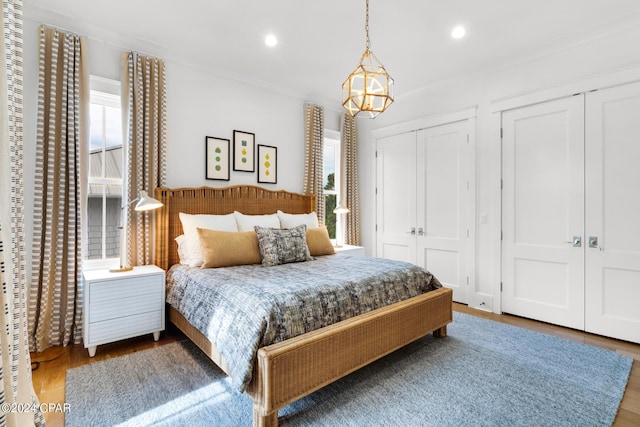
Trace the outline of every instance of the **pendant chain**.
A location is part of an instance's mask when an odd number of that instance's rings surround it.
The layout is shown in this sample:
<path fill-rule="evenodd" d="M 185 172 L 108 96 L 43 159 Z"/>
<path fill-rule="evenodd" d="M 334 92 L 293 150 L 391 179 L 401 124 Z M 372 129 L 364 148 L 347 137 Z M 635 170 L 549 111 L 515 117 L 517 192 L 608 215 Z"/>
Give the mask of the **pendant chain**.
<path fill-rule="evenodd" d="M 365 22 L 366 40 L 366 51 L 370 50 L 370 44 L 369 31 L 369 0 L 366 0 L 366 18 Z"/>

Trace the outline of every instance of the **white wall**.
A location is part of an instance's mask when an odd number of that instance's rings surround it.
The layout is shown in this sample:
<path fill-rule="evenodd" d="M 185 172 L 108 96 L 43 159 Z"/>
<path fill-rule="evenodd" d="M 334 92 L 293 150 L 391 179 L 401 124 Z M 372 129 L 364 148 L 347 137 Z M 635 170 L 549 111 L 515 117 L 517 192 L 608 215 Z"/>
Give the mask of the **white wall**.
<path fill-rule="evenodd" d="M 499 311 L 500 251 L 499 235 L 500 231 L 500 141 L 498 135 L 499 127 L 492 114 L 492 103 L 500 99 L 564 85 L 587 78 L 635 66 L 640 64 L 640 50 L 637 43 L 640 38 L 640 22 L 601 38 L 590 40 L 578 45 L 495 72 L 490 75 L 476 76 L 465 81 L 446 82 L 409 96 L 397 98 L 392 106 L 372 123 L 371 129 L 379 129 L 420 118 L 448 114 L 477 105 L 476 152 L 476 289 L 471 291 L 472 298 L 470 305 L 477 306 L 482 302 L 486 303 L 485 307 Z M 363 171 L 361 179 L 363 210 L 368 217 L 363 221 L 369 227 L 364 240 L 368 255 L 375 252 L 375 172 L 372 168 Z M 375 142 L 369 133 L 361 133 L 361 162 L 374 165 Z M 480 223 L 479 219 L 486 214 L 487 223 Z"/>
<path fill-rule="evenodd" d="M 120 65 L 122 52 L 133 50 L 165 59 L 167 77 L 168 141 L 167 186 L 172 187 L 195 186 L 224 186 L 240 184 L 257 184 L 257 173 L 237 172 L 231 171 L 231 181 L 205 180 L 205 135 L 233 140 L 233 129 L 256 133 L 256 144 L 272 145 L 278 148 L 277 184 L 259 184 L 267 188 L 301 192 L 303 187 L 304 163 L 303 104 L 308 101 L 218 76 L 213 71 L 198 69 L 190 65 L 174 61 L 158 47 L 138 40 L 128 40 L 103 28 L 92 27 L 68 20 L 63 17 L 27 7 L 25 11 L 24 34 L 25 146 L 25 202 L 28 213 L 33 205 L 37 110 L 38 47 L 40 23 L 63 28 L 85 36 L 87 40 L 90 74 L 120 81 Z M 325 108 L 325 128 L 338 130 L 341 111 Z M 31 246 L 32 218 L 27 218 L 27 247 Z"/>
<path fill-rule="evenodd" d="M 205 135 L 233 140 L 233 129 L 256 133 L 256 144 L 278 146 L 278 157 L 277 184 L 264 186 L 270 188 L 283 188 L 301 193 L 304 172 L 303 117 L 302 101 L 230 81 L 222 81 L 195 69 L 176 64 L 168 64 L 167 73 L 169 132 L 167 183 L 171 187 L 208 185 L 215 186 L 225 186 L 231 184 L 257 184 L 257 173 L 231 171 L 231 182 L 205 180 Z"/>
<path fill-rule="evenodd" d="M 231 172 L 230 182 L 205 180 L 205 136 L 213 136 L 233 140 L 233 129 L 256 133 L 256 144 L 278 146 L 278 184 L 263 184 L 268 188 L 302 191 L 304 147 L 303 140 L 303 100 L 239 82 L 219 77 L 214 74 L 164 58 L 166 62 L 168 123 L 168 162 L 167 185 L 172 187 L 205 185 L 220 186 L 239 184 L 257 184 L 257 173 Z M 128 49 L 145 49 L 139 42 L 116 40 L 127 48 L 93 38 L 90 31 L 77 31 L 88 37 L 89 72 L 93 75 L 120 80 L 120 54 Z M 25 33 L 25 63 L 30 71 L 25 78 L 25 87 L 29 92 L 26 101 L 29 121 L 35 124 L 37 71 L 37 23 L 27 19 Z M 327 109 L 326 127 L 338 130 L 338 113 Z M 29 134 L 27 140 L 27 146 L 35 144 L 35 134 Z"/>

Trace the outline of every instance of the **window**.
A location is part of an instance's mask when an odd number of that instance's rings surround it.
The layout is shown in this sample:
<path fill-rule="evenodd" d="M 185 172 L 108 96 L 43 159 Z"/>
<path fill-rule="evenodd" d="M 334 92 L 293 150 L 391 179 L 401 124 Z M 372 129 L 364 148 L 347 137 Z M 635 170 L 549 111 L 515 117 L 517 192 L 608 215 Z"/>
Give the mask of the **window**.
<path fill-rule="evenodd" d="M 339 132 L 330 130 L 325 130 L 323 162 L 323 178 L 325 201 L 325 222 L 330 238 L 335 240 L 336 236 L 337 222 L 336 214 L 332 211 L 337 207 L 340 197 L 340 136 Z"/>
<path fill-rule="evenodd" d="M 120 254 L 120 232 L 123 180 L 123 155 L 120 95 L 120 82 L 97 78 L 92 76 L 90 98 L 90 136 L 88 180 L 87 226 L 87 240 L 85 244 L 85 258 L 90 266 L 104 264 L 118 258 Z"/>

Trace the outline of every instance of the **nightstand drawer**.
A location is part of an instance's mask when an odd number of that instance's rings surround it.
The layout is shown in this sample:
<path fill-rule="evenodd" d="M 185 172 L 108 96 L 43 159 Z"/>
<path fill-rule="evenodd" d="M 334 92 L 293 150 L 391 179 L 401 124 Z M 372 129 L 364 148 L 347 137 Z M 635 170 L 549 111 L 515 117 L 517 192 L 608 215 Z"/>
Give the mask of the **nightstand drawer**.
<path fill-rule="evenodd" d="M 163 314 L 161 310 L 156 311 L 92 323 L 89 324 L 89 341 L 95 345 L 131 337 L 154 331 L 155 330 L 163 329 Z"/>
<path fill-rule="evenodd" d="M 142 295 L 162 292 L 161 288 L 165 284 L 158 276 L 149 276 L 125 278 L 114 280 L 95 282 L 91 284 L 90 300 L 90 304 L 105 304 L 112 300 L 120 300 Z"/>
<path fill-rule="evenodd" d="M 129 316 L 144 312 L 157 310 L 164 302 L 164 295 L 156 284 L 156 290 L 152 293 L 132 296 L 125 299 L 119 297 L 116 299 L 107 299 L 98 304 L 93 305 L 92 309 L 89 314 L 89 322 L 92 323 L 122 317 Z"/>

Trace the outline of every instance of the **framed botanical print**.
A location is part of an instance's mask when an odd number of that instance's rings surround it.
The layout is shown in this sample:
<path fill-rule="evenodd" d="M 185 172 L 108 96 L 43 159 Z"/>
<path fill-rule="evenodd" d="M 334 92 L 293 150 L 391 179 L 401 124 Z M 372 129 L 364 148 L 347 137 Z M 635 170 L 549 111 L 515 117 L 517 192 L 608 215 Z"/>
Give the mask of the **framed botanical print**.
<path fill-rule="evenodd" d="M 277 183 L 277 148 L 272 146 L 262 145 L 258 145 L 258 152 L 257 156 L 258 160 L 258 183 L 270 183 L 274 184 Z"/>
<path fill-rule="evenodd" d="M 206 179 L 213 180 L 221 180 L 230 181 L 230 141 L 231 140 L 207 136 L 206 139 Z"/>
<path fill-rule="evenodd" d="M 256 134 L 237 130 L 233 130 L 233 170 L 236 171 L 255 172 L 255 135 Z"/>

